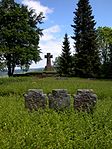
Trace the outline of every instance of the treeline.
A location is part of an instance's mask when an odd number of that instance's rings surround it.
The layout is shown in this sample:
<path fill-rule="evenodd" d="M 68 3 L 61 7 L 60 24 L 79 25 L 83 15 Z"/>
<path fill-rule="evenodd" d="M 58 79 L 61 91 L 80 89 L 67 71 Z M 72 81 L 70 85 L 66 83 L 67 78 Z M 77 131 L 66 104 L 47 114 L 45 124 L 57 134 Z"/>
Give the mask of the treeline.
<path fill-rule="evenodd" d="M 79 0 L 78 5 L 77 3 L 77 8 L 74 12 L 73 25 L 70 26 L 73 28 L 73 34 L 72 38 L 74 42 L 74 51 L 75 51 L 73 55 L 71 55 L 69 38 L 67 34 L 67 32 L 65 35 L 62 48 L 62 52 L 60 56 L 55 59 L 54 65 L 56 69 L 60 76 L 68 76 L 89 77 L 97 77 L 108 78 L 112 78 L 112 28 L 108 27 L 98 27 L 96 30 L 95 27 L 96 23 L 92 14 L 92 8 L 89 2 L 89 0 Z"/>
<path fill-rule="evenodd" d="M 96 23 L 92 14 L 92 8 L 90 4 L 89 0 L 78 0 L 77 7 L 74 12 L 73 24 L 71 26 L 73 29 L 73 34 L 72 38 L 74 42 L 74 54 L 71 55 L 69 38 L 67 32 L 65 35 L 62 48 L 62 52 L 60 56 L 55 59 L 54 65 L 56 69 L 60 76 L 67 76 L 90 77 L 99 77 L 112 78 L 112 28 L 108 27 L 103 27 L 95 28 Z M 25 6 L 17 3 L 12 0 L 1 0 L 0 3 L 0 71 L 7 67 L 8 71 L 8 77 L 13 76 L 14 71 L 16 66 L 18 66 L 25 71 L 27 71 L 32 62 L 37 62 L 41 60 L 40 54 L 41 52 L 39 45 L 40 38 L 43 34 L 42 29 L 38 27 L 40 23 L 41 24 L 44 17 L 42 12 L 38 16 L 35 12 L 35 10 L 31 9 L 30 10 Z"/>

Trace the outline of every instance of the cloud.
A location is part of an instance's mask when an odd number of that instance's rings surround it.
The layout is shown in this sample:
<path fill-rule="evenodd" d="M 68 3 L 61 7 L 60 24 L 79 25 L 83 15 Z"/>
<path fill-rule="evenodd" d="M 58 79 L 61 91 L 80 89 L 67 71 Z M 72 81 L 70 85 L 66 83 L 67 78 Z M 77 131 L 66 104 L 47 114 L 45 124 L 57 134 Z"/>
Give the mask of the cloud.
<path fill-rule="evenodd" d="M 43 53 L 49 52 L 53 53 L 52 52 L 54 53 L 56 51 L 57 52 L 59 48 L 60 50 L 60 40 L 62 39 L 58 38 L 58 35 L 61 31 L 61 29 L 59 25 L 55 25 L 53 26 L 52 26 L 48 28 L 43 31 L 44 36 L 41 38 L 40 43 L 40 48 L 41 48 Z"/>
<path fill-rule="evenodd" d="M 62 50 L 62 44 L 64 37 L 63 38 L 61 34 L 62 30 L 61 32 L 61 27 L 59 25 L 55 25 L 53 26 L 52 26 L 44 30 L 44 36 L 41 38 L 39 46 L 41 49 L 41 53 L 42 51 L 41 56 L 42 60 L 36 64 L 34 64 L 31 66 L 32 68 L 41 67 L 45 67 L 46 63 L 46 58 L 45 60 L 44 55 L 48 54 L 46 53 L 51 53 L 53 55 L 53 59 L 52 57 L 51 61 L 54 61 L 56 57 L 57 57 L 61 54 Z M 71 44 L 70 43 L 71 49 L 72 54 L 73 52 L 73 41 L 69 36 L 69 40 Z"/>
<path fill-rule="evenodd" d="M 55 60 L 55 57 L 59 56 L 61 52 L 61 47 L 62 41 L 61 43 L 62 39 L 57 37 L 58 35 L 61 31 L 61 29 L 59 25 L 55 25 L 50 27 L 46 29 L 45 29 L 43 33 L 45 35 L 40 39 L 40 43 L 39 46 L 41 50 L 42 53 L 40 55 L 42 59 L 41 61 L 36 64 L 32 64 L 31 67 L 32 68 L 41 67 L 45 67 L 46 63 L 46 59 L 44 57 L 47 53 L 51 53 L 53 56 L 54 57 L 50 60 L 53 61 Z"/>
<path fill-rule="evenodd" d="M 46 41 L 46 42 L 51 40 L 55 40 L 56 39 L 54 35 L 55 33 L 60 32 L 61 29 L 60 28 L 58 25 L 56 25 L 51 27 L 47 29 L 46 28 L 43 32 L 43 35 L 41 39 L 41 41 Z"/>
<path fill-rule="evenodd" d="M 34 67 L 45 67 L 46 63 L 46 59 L 44 58 L 47 53 L 51 53 L 52 56 L 53 54 L 53 59 L 52 57 L 51 61 L 53 65 L 53 62 L 57 56 L 58 57 L 61 53 L 61 46 L 62 48 L 61 42 L 57 40 L 58 41 L 55 40 L 51 40 L 53 41 L 44 42 L 44 44 L 41 40 L 40 45 L 41 51 L 42 53 L 40 55 L 42 59 L 42 60 L 35 65 L 33 63 L 32 67 L 36 68 Z"/>
<path fill-rule="evenodd" d="M 34 9 L 37 14 L 37 15 L 41 12 L 43 12 L 43 14 L 45 17 L 45 19 L 47 19 L 47 15 L 53 12 L 53 9 L 48 8 L 48 7 L 41 4 L 40 1 L 30 0 L 23 0 L 22 3 L 23 4 L 28 6 L 28 8 L 30 8 Z"/>
<path fill-rule="evenodd" d="M 70 46 L 71 50 L 71 54 L 75 53 L 74 44 L 74 40 L 70 37 L 72 36 L 68 36 L 69 38 Z"/>
<path fill-rule="evenodd" d="M 46 53 L 51 53 L 53 55 L 53 59 L 51 60 L 55 60 L 55 57 L 59 56 L 59 55 L 61 52 L 61 40 L 62 39 L 58 38 L 58 35 L 61 31 L 61 29 L 59 25 L 56 25 L 52 26 L 44 30 L 43 34 L 45 35 L 41 38 L 39 46 L 40 46 L 42 52 L 41 56 L 43 60 L 39 62 L 39 65 L 44 66 L 46 65 L 46 58 L 45 60 L 44 56 Z"/>
<path fill-rule="evenodd" d="M 44 33 L 53 33 L 60 32 L 60 28 L 59 25 L 55 25 L 49 28 L 44 30 Z"/>

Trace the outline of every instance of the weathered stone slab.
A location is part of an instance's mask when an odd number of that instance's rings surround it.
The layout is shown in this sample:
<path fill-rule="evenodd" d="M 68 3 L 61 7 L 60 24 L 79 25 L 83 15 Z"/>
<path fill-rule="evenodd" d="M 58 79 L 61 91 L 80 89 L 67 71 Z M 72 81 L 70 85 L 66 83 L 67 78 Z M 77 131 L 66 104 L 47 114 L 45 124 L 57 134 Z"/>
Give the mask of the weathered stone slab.
<path fill-rule="evenodd" d="M 96 105 L 97 97 L 97 96 L 92 89 L 79 89 L 78 88 L 77 93 L 74 97 L 74 109 L 77 109 L 78 111 L 91 112 L 92 112 L 95 105 Z"/>
<path fill-rule="evenodd" d="M 56 110 L 63 110 L 70 107 L 70 95 L 68 94 L 66 89 L 53 89 L 51 94 L 48 95 L 49 101 L 49 108 Z"/>
<path fill-rule="evenodd" d="M 43 108 L 44 109 L 45 108 L 47 103 L 46 98 L 46 94 L 43 94 L 43 90 L 39 89 L 29 89 L 27 93 L 24 95 L 25 103 L 25 107 L 29 109 L 30 111 L 34 110 L 38 110 L 39 108 Z"/>

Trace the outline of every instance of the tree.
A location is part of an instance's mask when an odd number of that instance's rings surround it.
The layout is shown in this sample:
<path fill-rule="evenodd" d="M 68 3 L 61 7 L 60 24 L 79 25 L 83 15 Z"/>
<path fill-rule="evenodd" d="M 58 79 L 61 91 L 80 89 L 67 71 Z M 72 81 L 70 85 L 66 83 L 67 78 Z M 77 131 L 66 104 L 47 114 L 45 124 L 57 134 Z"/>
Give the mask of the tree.
<path fill-rule="evenodd" d="M 41 59 L 40 56 L 39 41 L 41 34 L 42 36 L 42 30 L 36 26 L 41 23 L 42 23 L 43 15 L 41 12 L 38 16 L 37 16 L 34 10 L 30 9 L 29 11 L 27 7 L 16 3 L 12 0 L 2 0 L 0 3 L 0 52 L 4 58 L 5 59 L 8 70 L 8 74 L 9 76 L 13 76 L 14 70 L 16 66 L 28 65 L 32 65 L 31 64 L 33 60 L 35 63 Z"/>
<path fill-rule="evenodd" d="M 62 48 L 62 53 L 60 57 L 58 59 L 58 63 L 59 61 L 58 66 L 58 71 L 60 75 L 69 76 L 70 76 L 71 72 L 71 66 L 72 62 L 70 48 L 70 44 L 69 39 L 67 34 L 65 34 L 65 35 Z"/>
<path fill-rule="evenodd" d="M 101 57 L 101 61 L 103 64 L 108 62 L 109 60 L 109 44 L 112 43 L 112 28 L 108 27 L 98 27 L 97 30 L 97 35 L 98 45 Z"/>
<path fill-rule="evenodd" d="M 60 56 L 59 56 L 55 58 L 55 61 L 53 61 L 53 66 L 56 71 L 61 75 L 60 72 L 59 67 L 60 69 Z"/>
<path fill-rule="evenodd" d="M 108 27 L 98 27 L 97 31 L 97 35 L 98 45 L 100 53 L 102 68 L 102 72 L 103 76 L 108 77 L 110 77 L 111 73 L 110 75 L 112 67 L 111 64 L 112 66 L 112 28 Z"/>
<path fill-rule="evenodd" d="M 73 12 L 75 16 L 74 16 L 73 20 L 74 24 L 70 26 L 74 27 L 73 28 L 74 34 L 72 37 L 72 38 L 74 41 L 75 55 L 74 53 L 75 67 L 75 72 L 77 76 L 84 77 L 95 77 L 99 71 L 100 65 L 99 55 L 98 51 L 96 38 L 97 38 L 95 27 L 95 22 L 94 17 L 92 14 L 92 8 L 89 2 L 89 0 L 79 0 L 78 5 L 77 3 L 77 8 L 75 12 Z"/>
<path fill-rule="evenodd" d="M 27 64 L 21 66 L 21 70 L 24 72 L 27 72 L 28 71 L 30 66 Z"/>
<path fill-rule="evenodd" d="M 109 44 L 109 50 L 110 48 L 109 53 L 109 63 L 108 72 L 108 76 L 107 77 L 112 79 L 112 43 Z M 111 33 L 111 35 L 112 35 L 112 34 Z"/>

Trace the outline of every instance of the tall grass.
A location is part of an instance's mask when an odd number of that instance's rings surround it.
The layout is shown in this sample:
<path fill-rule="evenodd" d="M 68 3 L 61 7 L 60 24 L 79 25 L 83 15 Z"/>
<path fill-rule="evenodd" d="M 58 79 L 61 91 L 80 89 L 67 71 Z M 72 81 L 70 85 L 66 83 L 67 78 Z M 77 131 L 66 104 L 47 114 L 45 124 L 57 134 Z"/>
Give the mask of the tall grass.
<path fill-rule="evenodd" d="M 55 78 L 49 78 L 39 79 L 35 77 L 33 78 L 27 77 L 29 78 L 0 78 L 0 148 L 3 149 L 111 149 L 112 147 L 112 81 L 98 80 L 93 80 L 74 78 L 70 78 L 66 80 L 58 80 Z M 71 105 L 71 109 L 64 112 L 56 112 L 50 109 L 41 110 L 37 111 L 29 112 L 25 109 L 24 104 L 24 100 L 23 95 L 29 88 L 34 88 L 43 89 L 44 93 L 49 93 L 52 89 L 57 88 L 63 88 L 68 89 L 69 94 L 75 94 L 77 89 L 82 88 L 92 88 L 98 96 L 98 100 L 97 103 L 96 108 L 93 114 L 89 114 L 81 112 L 75 112 Z"/>

